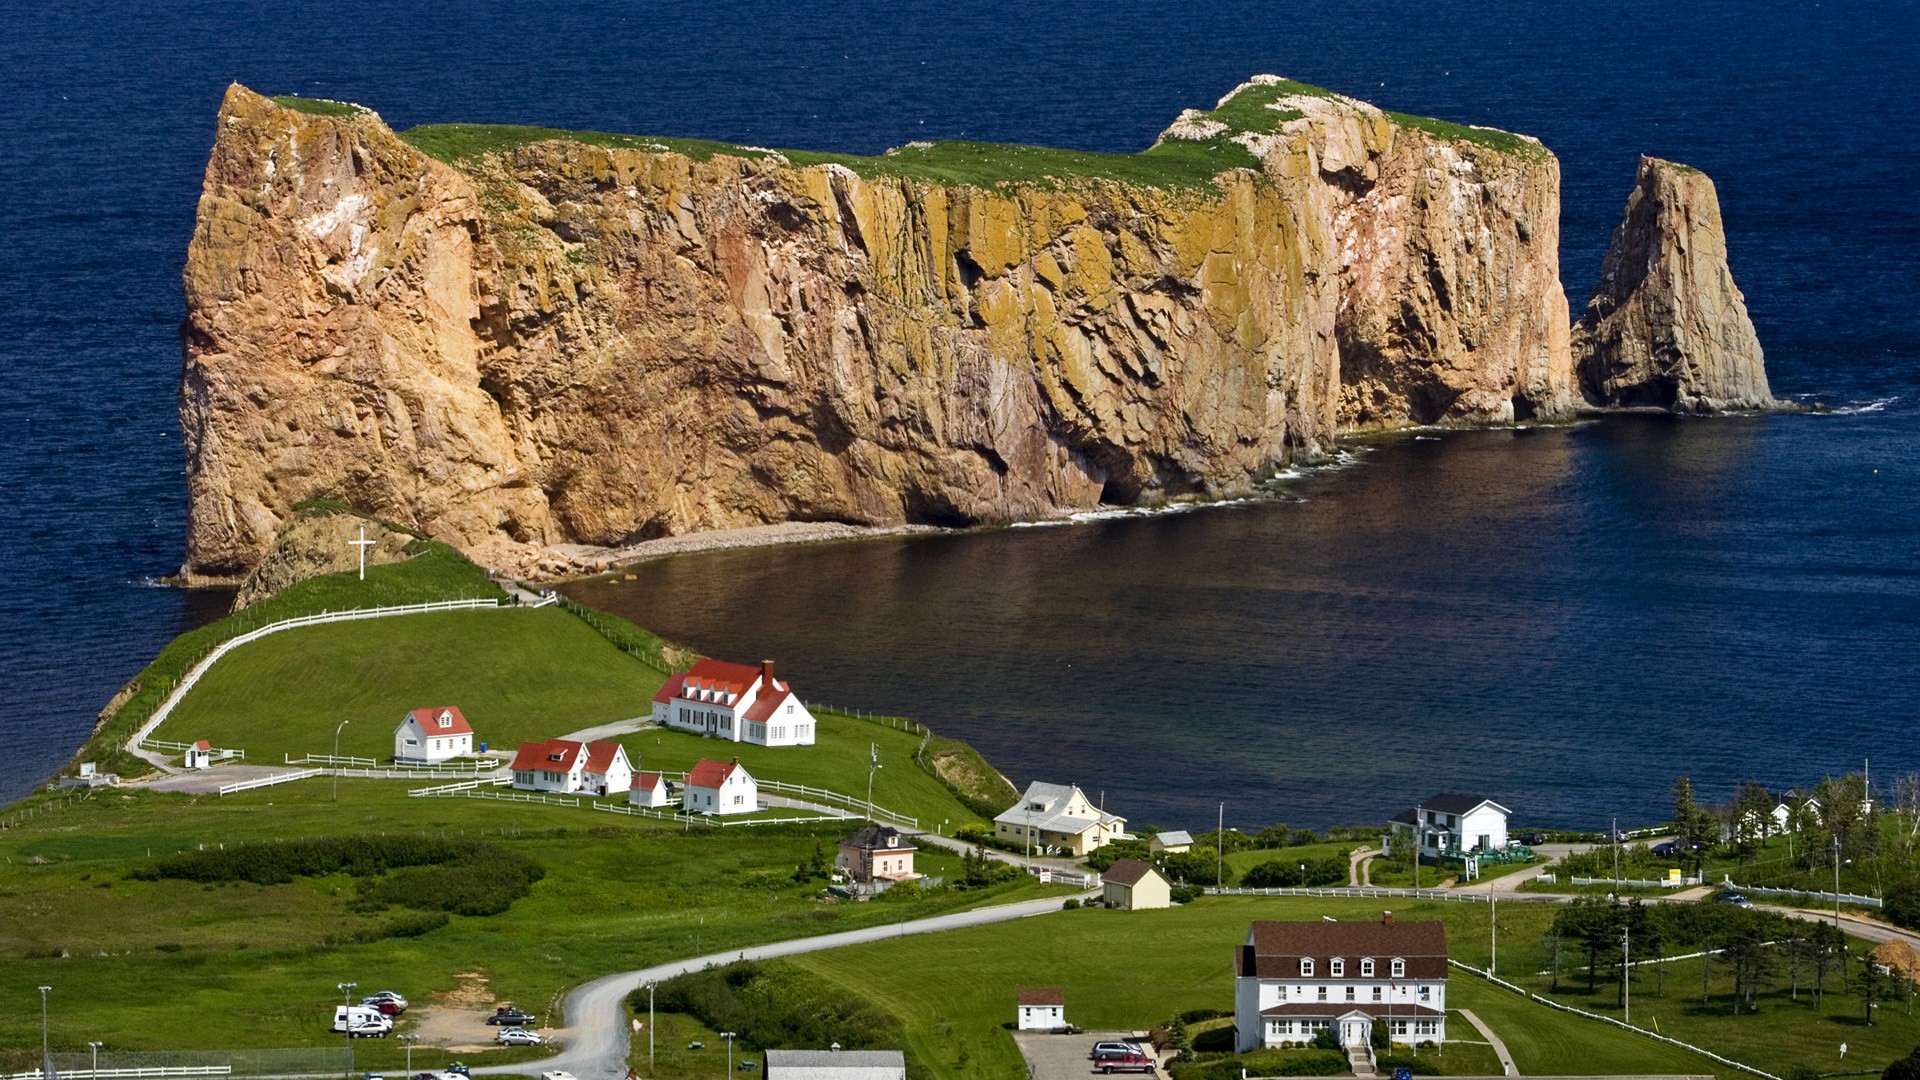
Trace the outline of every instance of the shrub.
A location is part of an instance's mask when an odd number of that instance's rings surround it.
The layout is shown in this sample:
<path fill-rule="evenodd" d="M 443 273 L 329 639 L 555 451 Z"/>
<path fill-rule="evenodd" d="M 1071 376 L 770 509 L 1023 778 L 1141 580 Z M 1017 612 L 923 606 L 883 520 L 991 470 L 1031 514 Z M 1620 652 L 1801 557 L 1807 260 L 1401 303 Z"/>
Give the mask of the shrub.
<path fill-rule="evenodd" d="M 771 973 L 753 963 L 738 963 L 684 974 L 657 984 L 654 1003 L 657 1010 L 691 1015 L 711 1029 L 735 1031 L 744 1046 L 756 1049 L 787 1046 L 824 1046 L 837 1041 L 846 1049 L 889 1048 L 902 1043 L 897 1022 L 888 1014 L 863 1001 L 796 971 Z M 628 998 L 630 1006 L 642 1014 L 648 1006 L 644 990 Z"/>
<path fill-rule="evenodd" d="M 544 876 L 544 869 L 530 857 L 481 842 L 413 836 L 376 836 L 368 837 L 324 837 L 240 844 L 161 857 L 128 875 L 139 880 L 177 879 L 213 885 L 244 881 L 260 885 L 285 884 L 297 878 L 344 873 L 361 879 L 353 907 L 365 911 L 392 905 L 470 915 L 491 915 L 504 911 Z"/>
<path fill-rule="evenodd" d="M 1883 899 L 1882 913 L 1897 925 L 1910 929 L 1920 928 L 1920 880 L 1907 880 L 1896 884 L 1886 889 Z M 1915 1052 L 1920 1055 L 1920 1048 Z"/>
<path fill-rule="evenodd" d="M 1319 1049 L 1337 1051 L 1341 1049 L 1338 1039 L 1331 1026 L 1317 1030 L 1311 1042 L 1312 1047 Z"/>
<path fill-rule="evenodd" d="M 1305 862 L 1303 871 L 1301 860 L 1283 858 L 1261 863 L 1250 868 L 1242 875 L 1241 884 L 1250 888 L 1267 888 L 1334 885 L 1347 883 L 1349 873 L 1349 862 L 1336 856 L 1323 859 Z"/>
<path fill-rule="evenodd" d="M 1062 910 L 1071 910 L 1078 909 L 1081 905 L 1079 899 L 1075 898 L 1067 898 L 1062 905 Z"/>
<path fill-rule="evenodd" d="M 1177 1018 L 1186 1023 L 1190 1024 L 1231 1015 L 1229 1011 L 1212 1008 L 1199 1008 L 1180 1013 Z"/>
<path fill-rule="evenodd" d="M 923 898 L 927 891 L 918 881 L 901 881 L 883 891 L 875 898 L 883 902 L 902 903 L 913 902 Z"/>
<path fill-rule="evenodd" d="M 1196 886 L 1175 886 L 1170 889 L 1170 901 L 1179 904 L 1186 904 L 1204 895 L 1204 889 Z"/>
<path fill-rule="evenodd" d="M 355 905 L 363 909 L 391 905 L 474 916 L 496 915 L 509 909 L 513 902 L 529 894 L 532 885 L 544 876 L 544 867 L 527 856 L 478 844 L 472 855 L 457 861 L 435 865 L 402 868 L 381 876 L 361 879 Z"/>
<path fill-rule="evenodd" d="M 1133 858 L 1144 861 L 1150 860 L 1150 851 L 1148 842 L 1139 840 L 1116 840 L 1097 849 L 1086 858 L 1085 863 L 1091 869 L 1104 872 L 1121 858 Z"/>

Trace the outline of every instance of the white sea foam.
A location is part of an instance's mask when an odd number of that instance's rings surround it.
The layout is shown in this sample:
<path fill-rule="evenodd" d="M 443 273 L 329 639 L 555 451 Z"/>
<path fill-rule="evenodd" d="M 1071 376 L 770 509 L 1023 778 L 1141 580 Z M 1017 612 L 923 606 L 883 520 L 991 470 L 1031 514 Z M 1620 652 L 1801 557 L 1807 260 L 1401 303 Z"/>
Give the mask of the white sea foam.
<path fill-rule="evenodd" d="M 1882 412 L 1890 405 L 1899 401 L 1899 396 L 1890 396 L 1848 406 L 1837 407 L 1830 410 L 1831 415 L 1851 415 L 1868 414 Z"/>

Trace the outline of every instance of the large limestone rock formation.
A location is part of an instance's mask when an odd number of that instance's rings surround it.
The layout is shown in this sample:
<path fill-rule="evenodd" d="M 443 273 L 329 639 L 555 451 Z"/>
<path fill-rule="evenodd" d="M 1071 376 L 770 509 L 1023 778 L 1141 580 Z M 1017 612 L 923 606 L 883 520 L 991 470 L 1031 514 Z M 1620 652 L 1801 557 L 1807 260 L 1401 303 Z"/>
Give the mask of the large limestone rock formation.
<path fill-rule="evenodd" d="M 1775 407 L 1764 367 L 1762 350 L 1728 265 L 1725 238 L 1715 186 L 1705 174 L 1685 165 L 1643 156 L 1624 219 L 1614 233 L 1600 279 L 1575 334 L 1581 393 L 1590 404 L 1607 407 L 1651 407 L 1694 413 Z"/>
<path fill-rule="evenodd" d="M 303 510 L 295 513 L 241 584 L 232 607 L 235 612 L 276 594 L 296 582 L 325 574 L 358 570 L 361 554 L 356 542 L 363 538 L 371 542 L 365 550 L 365 565 L 374 566 L 403 561 L 409 557 L 408 548 L 417 538 L 355 514 L 322 510 Z"/>
<path fill-rule="evenodd" d="M 1053 516 L 1095 506 L 1246 492 L 1292 458 L 1320 454 L 1341 429 L 1568 415 L 1575 403 L 1566 301 L 1558 280 L 1558 162 L 1532 139 L 1388 115 L 1364 103 L 1262 76 L 1207 111 L 1185 114 L 1150 152 L 1118 163 L 1202 162 L 1197 177 L 1088 165 L 961 183 L 915 165 L 943 151 L 912 146 L 886 158 L 821 161 L 744 148 L 678 150 L 635 137 L 501 138 L 467 154 L 409 132 L 453 164 L 428 156 L 365 110 L 286 108 L 236 85 L 224 100 L 187 264 L 182 416 L 189 446 L 188 577 L 233 579 L 256 563 L 296 501 L 324 495 L 456 544 L 489 566 L 550 571 L 555 550 L 786 521 L 960 524 Z"/>

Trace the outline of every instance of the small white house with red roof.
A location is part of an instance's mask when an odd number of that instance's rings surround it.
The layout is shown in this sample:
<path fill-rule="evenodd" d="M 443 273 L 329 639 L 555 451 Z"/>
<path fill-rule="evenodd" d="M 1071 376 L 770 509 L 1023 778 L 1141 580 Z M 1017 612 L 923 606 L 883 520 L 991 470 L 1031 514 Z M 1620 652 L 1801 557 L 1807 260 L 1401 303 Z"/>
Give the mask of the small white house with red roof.
<path fill-rule="evenodd" d="M 668 783 L 659 773 L 647 772 L 636 772 L 630 785 L 629 800 L 631 805 L 652 808 L 665 808 L 671 804 L 671 796 Z"/>
<path fill-rule="evenodd" d="M 473 730 L 458 708 L 452 706 L 411 710 L 396 729 L 394 737 L 394 758 L 397 763 L 432 764 L 471 754 L 473 750 Z"/>
<path fill-rule="evenodd" d="M 736 758 L 729 762 L 701 759 L 689 773 L 683 786 L 682 805 L 686 812 L 721 816 L 756 812 L 758 807 L 757 783 Z"/>
<path fill-rule="evenodd" d="M 515 789 L 564 794 L 604 795 L 613 792 L 631 791 L 633 772 L 622 745 L 614 742 L 600 741 L 585 743 L 563 739 L 552 739 L 541 742 L 523 742 L 510 767 Z"/>
<path fill-rule="evenodd" d="M 212 765 L 212 750 L 208 740 L 200 739 L 190 746 L 185 753 L 184 764 L 185 769 L 210 769 Z"/>
<path fill-rule="evenodd" d="M 653 699 L 653 720 L 663 726 L 731 741 L 770 746 L 814 745 L 817 722 L 787 683 L 777 681 L 770 659 L 758 667 L 702 658 L 687 672 L 673 674 Z"/>

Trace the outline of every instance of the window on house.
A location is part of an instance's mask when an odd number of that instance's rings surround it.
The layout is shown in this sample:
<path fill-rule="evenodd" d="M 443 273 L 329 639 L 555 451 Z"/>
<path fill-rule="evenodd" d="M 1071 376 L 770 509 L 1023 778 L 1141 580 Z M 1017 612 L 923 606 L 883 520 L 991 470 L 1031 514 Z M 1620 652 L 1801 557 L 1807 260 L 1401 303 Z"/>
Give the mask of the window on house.
<path fill-rule="evenodd" d="M 1426 1001 L 1430 1000 L 1430 987 L 1422 985 L 1418 989 L 1418 996 L 1421 1001 Z"/>
<path fill-rule="evenodd" d="M 1391 975 L 1396 978 L 1405 976 L 1405 960 L 1396 958 L 1391 962 Z"/>
<path fill-rule="evenodd" d="M 1277 993 L 1277 1000 L 1284 1002 L 1287 998 L 1287 988 L 1283 985 L 1276 987 Z"/>
<path fill-rule="evenodd" d="M 1303 977 L 1312 977 L 1314 973 L 1314 961 L 1310 958 L 1302 958 L 1300 962 L 1300 972 Z"/>
<path fill-rule="evenodd" d="M 1324 984 L 1317 988 L 1317 1000 L 1323 1002 L 1328 1000 L 1328 989 Z"/>
<path fill-rule="evenodd" d="M 1383 1000 L 1383 988 L 1376 986 L 1372 988 L 1372 1001 L 1379 1002 Z"/>
<path fill-rule="evenodd" d="M 1335 977 L 1342 977 L 1344 974 L 1344 958 L 1333 958 L 1330 962 L 1330 976 Z"/>
<path fill-rule="evenodd" d="M 1362 977 L 1372 978 L 1375 974 L 1375 961 L 1371 958 L 1365 958 L 1361 962 L 1360 969 Z"/>
<path fill-rule="evenodd" d="M 1348 1002 L 1352 1002 L 1356 1000 L 1356 987 L 1350 985 L 1345 988 L 1345 997 Z"/>

